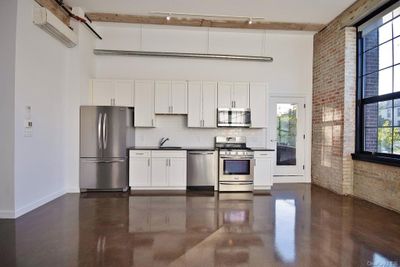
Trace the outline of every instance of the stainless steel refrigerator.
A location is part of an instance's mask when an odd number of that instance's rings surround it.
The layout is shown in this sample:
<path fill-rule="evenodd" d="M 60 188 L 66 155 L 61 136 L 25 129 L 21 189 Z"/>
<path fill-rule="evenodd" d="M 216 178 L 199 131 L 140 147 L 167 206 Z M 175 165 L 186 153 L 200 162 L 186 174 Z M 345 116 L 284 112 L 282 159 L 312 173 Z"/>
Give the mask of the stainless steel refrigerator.
<path fill-rule="evenodd" d="M 94 190 L 126 190 L 128 187 L 128 162 L 127 147 L 133 144 L 134 137 L 133 126 L 133 108 L 110 106 L 81 106 L 80 111 L 80 187 L 81 191 Z"/>

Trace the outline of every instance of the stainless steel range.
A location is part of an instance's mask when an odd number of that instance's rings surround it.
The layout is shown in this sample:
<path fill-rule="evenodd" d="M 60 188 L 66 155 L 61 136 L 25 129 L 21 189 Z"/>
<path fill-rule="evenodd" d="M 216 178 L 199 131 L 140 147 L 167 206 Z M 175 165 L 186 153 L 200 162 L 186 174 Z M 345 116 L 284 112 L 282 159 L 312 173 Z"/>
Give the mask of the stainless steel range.
<path fill-rule="evenodd" d="M 215 144 L 216 148 L 219 148 L 219 191 L 225 192 L 232 191 L 253 191 L 254 183 L 253 185 L 254 175 L 254 152 L 246 146 L 246 137 L 218 137 L 216 137 Z"/>

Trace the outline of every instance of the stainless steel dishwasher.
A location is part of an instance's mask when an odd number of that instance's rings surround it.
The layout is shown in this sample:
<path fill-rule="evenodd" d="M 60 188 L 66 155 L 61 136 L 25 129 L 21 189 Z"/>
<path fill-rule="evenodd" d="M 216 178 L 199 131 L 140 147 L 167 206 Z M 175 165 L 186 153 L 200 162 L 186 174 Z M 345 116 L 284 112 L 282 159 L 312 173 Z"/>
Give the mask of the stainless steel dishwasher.
<path fill-rule="evenodd" d="M 205 150 L 190 150 L 187 154 L 188 159 L 187 160 L 187 184 L 189 189 L 211 189 L 218 190 L 218 155 L 217 151 L 211 150 L 203 151 Z"/>

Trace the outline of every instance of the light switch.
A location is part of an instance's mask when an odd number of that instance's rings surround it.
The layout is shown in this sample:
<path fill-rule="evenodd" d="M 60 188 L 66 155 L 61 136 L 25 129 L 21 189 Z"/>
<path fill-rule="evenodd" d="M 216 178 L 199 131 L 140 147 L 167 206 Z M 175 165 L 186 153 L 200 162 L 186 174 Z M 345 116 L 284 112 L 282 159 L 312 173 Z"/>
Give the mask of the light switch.
<path fill-rule="evenodd" d="M 31 117 L 31 106 L 26 106 L 25 109 L 24 129 L 24 137 L 32 137 L 33 125 L 33 123 Z"/>

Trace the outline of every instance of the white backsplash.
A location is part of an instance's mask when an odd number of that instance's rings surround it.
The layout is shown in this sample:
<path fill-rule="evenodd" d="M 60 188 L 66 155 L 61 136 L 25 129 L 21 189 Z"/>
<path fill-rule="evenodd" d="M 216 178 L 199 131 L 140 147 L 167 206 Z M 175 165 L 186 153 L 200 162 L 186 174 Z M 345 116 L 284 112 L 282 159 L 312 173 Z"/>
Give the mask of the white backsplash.
<path fill-rule="evenodd" d="M 158 146 L 159 140 L 163 137 L 168 137 L 170 140 L 165 144 L 168 146 L 197 147 L 214 147 L 214 140 L 215 136 L 246 136 L 247 140 L 247 146 L 252 147 L 265 147 L 267 138 L 267 129 L 230 128 L 203 129 L 197 128 L 187 128 L 187 116 L 183 115 L 156 115 L 156 128 L 135 128 L 135 146 Z"/>

